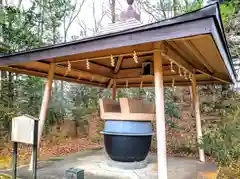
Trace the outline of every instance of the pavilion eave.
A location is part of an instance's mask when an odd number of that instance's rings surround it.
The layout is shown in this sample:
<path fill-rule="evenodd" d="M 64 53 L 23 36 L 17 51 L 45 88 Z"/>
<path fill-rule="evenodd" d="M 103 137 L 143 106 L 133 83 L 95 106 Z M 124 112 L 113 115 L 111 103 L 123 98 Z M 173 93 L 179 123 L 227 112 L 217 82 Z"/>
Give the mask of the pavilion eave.
<path fill-rule="evenodd" d="M 185 80 L 186 76 L 180 78 L 176 75 L 182 75 L 178 72 L 179 68 L 188 74 L 196 73 L 196 81 L 211 83 L 234 83 L 236 78 L 228 49 L 218 13 L 218 5 L 214 4 L 194 12 L 171 19 L 118 32 L 96 36 L 68 43 L 44 47 L 38 49 L 6 55 L 0 56 L 0 61 L 1 69 L 29 75 L 47 77 L 49 67 L 52 63 L 56 64 L 55 79 L 59 79 L 79 83 L 111 88 L 115 82 L 117 87 L 122 87 L 124 80 L 130 87 L 142 84 L 146 86 L 153 81 L 153 76 L 150 80 L 143 77 L 142 70 L 142 64 L 145 62 L 153 62 L 153 54 L 156 49 L 156 44 L 161 46 L 160 52 L 163 57 L 164 77 L 164 83 L 168 84 L 175 79 L 175 85 L 191 84 L 191 79 Z M 138 63 L 134 62 L 133 57 L 135 52 L 138 58 Z"/>

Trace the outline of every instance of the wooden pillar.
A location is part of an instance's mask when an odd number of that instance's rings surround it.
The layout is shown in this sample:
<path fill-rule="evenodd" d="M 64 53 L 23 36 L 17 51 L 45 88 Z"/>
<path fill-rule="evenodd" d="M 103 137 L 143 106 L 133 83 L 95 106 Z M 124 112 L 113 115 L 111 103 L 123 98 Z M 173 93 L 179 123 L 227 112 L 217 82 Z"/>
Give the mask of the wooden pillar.
<path fill-rule="evenodd" d="M 155 91 L 155 95 L 156 115 L 156 124 L 157 144 L 157 148 L 158 168 L 158 178 L 165 179 L 167 179 L 167 165 L 166 144 L 166 136 L 165 121 L 164 100 L 164 94 L 163 77 L 163 73 L 162 60 L 161 53 L 159 50 L 155 50 L 157 51 L 154 51 L 154 73 Z"/>
<path fill-rule="evenodd" d="M 200 143 L 202 136 L 201 120 L 200 115 L 200 106 L 198 93 L 197 89 L 196 76 L 194 73 L 192 76 L 192 94 L 193 104 L 195 112 L 196 123 L 197 137 L 198 144 Z M 199 158 L 201 162 L 205 162 L 204 150 L 199 148 L 198 147 L 199 153 Z"/>
<path fill-rule="evenodd" d="M 112 99 L 115 100 L 116 100 L 117 91 L 116 90 L 116 83 L 114 79 L 113 83 L 112 92 Z"/>
<path fill-rule="evenodd" d="M 43 96 L 41 108 L 39 118 L 39 122 L 38 139 L 38 147 L 39 147 L 43 130 L 44 126 L 44 124 L 46 117 L 48 106 L 51 95 L 52 88 L 52 84 L 54 76 L 55 68 L 56 65 L 53 63 L 51 63 L 49 68 L 48 77 L 47 81 L 45 85 L 44 95 Z M 33 155 L 32 155 L 30 164 L 29 169 L 30 170 L 32 170 L 33 166 Z"/>

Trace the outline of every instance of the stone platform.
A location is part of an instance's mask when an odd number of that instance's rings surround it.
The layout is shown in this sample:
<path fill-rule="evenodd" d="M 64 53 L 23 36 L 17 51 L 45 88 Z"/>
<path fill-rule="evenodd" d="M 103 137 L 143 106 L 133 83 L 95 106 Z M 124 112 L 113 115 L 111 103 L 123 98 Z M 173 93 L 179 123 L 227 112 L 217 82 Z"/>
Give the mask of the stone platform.
<path fill-rule="evenodd" d="M 119 168 L 119 166 L 114 163 L 115 167 L 109 165 L 109 161 L 104 151 L 99 151 L 93 155 L 79 158 L 80 164 L 75 167 L 83 168 L 87 173 L 91 173 L 97 176 L 110 177 L 114 178 L 116 177 L 120 179 L 157 179 L 157 166 L 156 162 L 157 158 L 157 155 L 152 153 L 149 154 L 146 161 L 147 163 L 147 167 L 140 169 L 127 169 L 129 170 Z M 215 165 L 211 164 L 204 164 L 195 160 L 186 158 L 174 157 L 168 157 L 168 179 L 192 179 L 201 178 L 200 174 L 215 171 L 216 169 Z M 125 164 L 124 167 L 128 167 Z"/>
<path fill-rule="evenodd" d="M 156 161 L 157 157 L 156 154 L 150 153 L 147 158 L 148 165 L 144 168 L 140 169 L 128 170 L 120 169 L 116 167 L 110 167 L 107 163 L 107 156 L 103 150 L 97 150 L 91 151 L 81 152 L 64 157 L 58 161 L 42 161 L 37 171 L 38 172 L 37 177 L 39 179 L 65 179 L 65 171 L 70 168 L 73 167 L 84 169 L 85 179 L 157 179 L 157 168 Z M 203 177 L 209 179 L 214 179 L 209 177 L 204 174 L 212 173 L 212 171 L 216 171 L 216 167 L 212 164 L 205 164 L 201 163 L 196 160 L 185 158 L 172 157 L 168 157 L 168 179 L 203 179 Z M 22 179 L 31 179 L 31 173 L 28 169 L 28 166 L 18 168 L 18 177 Z M 11 170 L 2 170 L 1 173 L 11 174 Z"/>

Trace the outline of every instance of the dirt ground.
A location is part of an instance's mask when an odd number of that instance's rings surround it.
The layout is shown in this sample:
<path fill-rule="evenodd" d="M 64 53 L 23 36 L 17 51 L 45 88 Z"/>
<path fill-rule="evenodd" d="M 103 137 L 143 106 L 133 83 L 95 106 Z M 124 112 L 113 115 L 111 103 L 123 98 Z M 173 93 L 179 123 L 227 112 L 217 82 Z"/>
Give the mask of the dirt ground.
<path fill-rule="evenodd" d="M 62 156 L 90 149 L 94 149 L 101 148 L 104 146 L 98 142 L 94 142 L 86 137 L 78 137 L 76 138 L 54 138 L 56 139 L 43 138 L 42 141 L 39 152 L 38 156 L 39 160 L 44 160 L 53 158 L 54 160 L 58 160 Z M 6 143 L 4 148 L 0 153 L 0 169 L 5 169 L 11 167 L 11 155 L 12 147 L 10 142 Z M 22 144 L 19 144 L 18 149 L 18 165 L 21 165 L 28 164 L 30 160 L 32 150 L 31 146 Z"/>

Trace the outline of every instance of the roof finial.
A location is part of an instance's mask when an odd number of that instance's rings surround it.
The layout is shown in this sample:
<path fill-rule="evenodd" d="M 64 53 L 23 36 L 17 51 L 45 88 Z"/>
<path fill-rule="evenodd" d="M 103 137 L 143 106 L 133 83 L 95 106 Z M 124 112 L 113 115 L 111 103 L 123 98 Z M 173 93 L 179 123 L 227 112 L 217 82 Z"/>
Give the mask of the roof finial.
<path fill-rule="evenodd" d="M 135 0 L 127 0 L 128 5 L 132 5 L 134 1 Z"/>
<path fill-rule="evenodd" d="M 139 22 L 140 20 L 140 15 L 134 10 L 132 6 L 134 2 L 134 0 L 127 0 L 128 5 L 129 5 L 128 9 L 120 14 L 120 20 L 123 21 L 134 18 L 138 20 Z"/>

